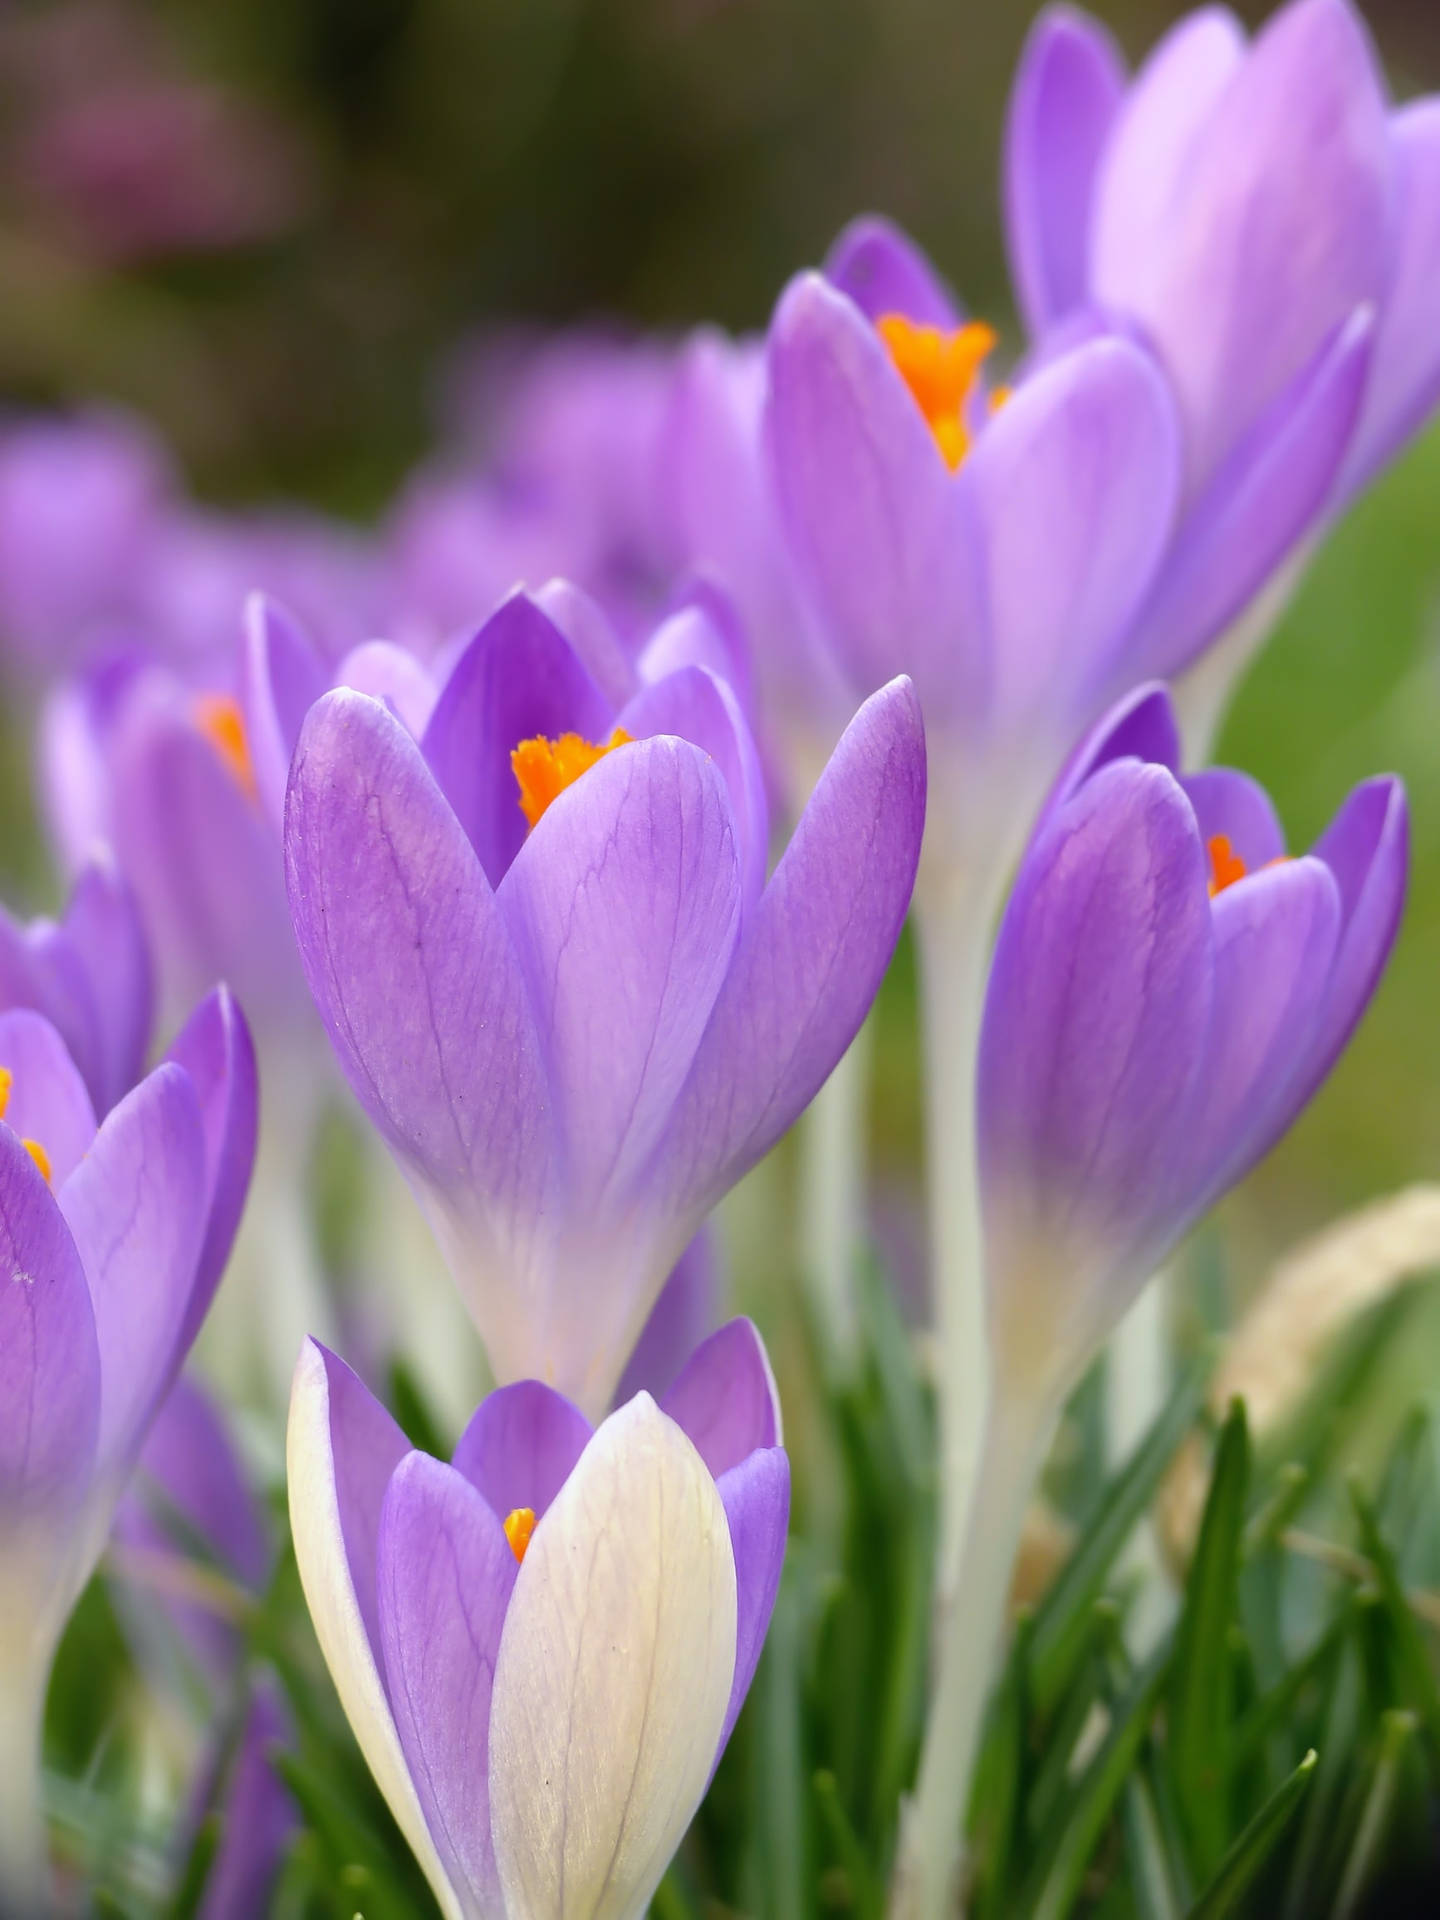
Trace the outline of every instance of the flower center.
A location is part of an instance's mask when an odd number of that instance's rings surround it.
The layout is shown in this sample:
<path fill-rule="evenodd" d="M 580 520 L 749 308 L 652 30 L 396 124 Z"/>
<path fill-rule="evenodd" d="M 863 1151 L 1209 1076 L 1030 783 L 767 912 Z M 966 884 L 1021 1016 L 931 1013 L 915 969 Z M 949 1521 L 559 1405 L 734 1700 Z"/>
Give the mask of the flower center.
<path fill-rule="evenodd" d="M 618 726 L 607 741 L 596 744 L 571 731 L 551 740 L 540 735 L 523 741 L 511 753 L 511 764 L 519 789 L 519 805 L 532 829 L 553 801 L 611 750 L 631 742 L 631 736 Z"/>
<path fill-rule="evenodd" d="M 1236 882 L 1246 877 L 1248 869 L 1243 859 L 1235 853 L 1228 835 L 1218 834 L 1209 838 L 1206 843 L 1211 869 L 1209 892 L 1212 898 Z"/>
<path fill-rule="evenodd" d="M 972 443 L 977 399 L 984 404 L 979 381 L 983 364 L 998 342 L 995 330 L 982 322 L 972 322 L 952 331 L 914 323 L 900 314 L 881 315 L 875 326 L 894 364 L 928 424 L 948 466 L 953 470 L 960 466 Z M 988 398 L 988 412 L 996 412 L 1008 397 L 1008 390 L 1000 388 Z"/>
<path fill-rule="evenodd" d="M 193 718 L 196 728 L 217 754 L 229 773 L 250 800 L 258 800 L 258 790 L 241 709 L 237 700 L 229 695 L 203 693 L 196 697 L 193 707 Z"/>
<path fill-rule="evenodd" d="M 30 1138 L 22 1138 L 22 1144 L 48 1185 L 53 1178 L 51 1164 L 47 1151 L 39 1142 Z M 0 1067 L 0 1119 L 4 1118 L 7 1111 L 14 1078 L 10 1070 Z"/>
<path fill-rule="evenodd" d="M 532 1508 L 525 1507 L 512 1510 L 502 1523 L 505 1535 L 517 1562 L 523 1561 L 536 1525 L 536 1516 Z"/>

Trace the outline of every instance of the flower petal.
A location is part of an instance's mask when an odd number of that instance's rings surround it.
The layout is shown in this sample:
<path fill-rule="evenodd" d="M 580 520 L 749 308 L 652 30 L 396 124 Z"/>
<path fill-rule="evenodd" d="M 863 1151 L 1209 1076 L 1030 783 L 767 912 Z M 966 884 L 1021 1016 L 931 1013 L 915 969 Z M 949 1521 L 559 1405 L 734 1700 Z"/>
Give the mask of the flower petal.
<path fill-rule="evenodd" d="M 713 1334 L 697 1349 L 660 1404 L 663 1411 L 683 1429 L 717 1480 L 757 1451 L 781 1445 L 781 1418 L 777 1391 L 766 1351 L 755 1326 L 748 1318 L 736 1318 Z"/>
<path fill-rule="evenodd" d="M 495 1674 L 490 1731 L 490 1792 L 495 1853 L 507 1909 L 543 1920 L 621 1920 L 644 1911 L 702 1796 L 727 1712 L 736 1666 L 736 1574 L 725 1511 L 711 1475 L 681 1431 L 643 1394 L 603 1423 L 533 1539 L 516 1580 Z"/>
<path fill-rule="evenodd" d="M 1157 682 L 1136 687 L 1101 716 L 1076 747 L 1052 790 L 1042 817 L 1046 817 L 1067 800 L 1101 767 L 1120 759 L 1132 758 L 1163 766 L 1178 775 L 1182 751 L 1178 724 L 1168 689 Z"/>
<path fill-rule="evenodd" d="M 96 1137 L 96 1119 L 85 1084 L 55 1028 L 44 1017 L 25 1008 L 0 1014 L 0 1067 L 12 1075 L 3 1122 L 17 1138 L 35 1140 L 49 1160 L 51 1182 L 57 1189 L 77 1167 Z"/>
<path fill-rule="evenodd" d="M 1052 6 L 1039 16 L 1027 39 L 1009 106 L 1005 146 L 1006 227 L 1012 276 L 1030 334 L 1039 337 L 1087 299 L 1092 196 L 1106 140 L 1121 108 L 1126 83 L 1123 63 L 1111 35 L 1097 22 L 1073 10 Z"/>
<path fill-rule="evenodd" d="M 718 1763 L 753 1680 L 778 1593 L 787 1538 L 790 1498 L 790 1470 L 787 1456 L 779 1446 L 757 1450 L 717 1479 L 717 1488 L 725 1508 L 735 1562 L 737 1590 L 737 1637 L 735 1670 L 730 1699 L 715 1756 Z"/>
<path fill-rule="evenodd" d="M 73 955 L 83 976 L 92 1012 L 93 1040 L 79 1050 L 66 1037 L 73 1056 L 85 1077 L 98 1113 L 107 1112 L 142 1076 L 149 1047 L 154 1008 L 154 987 L 150 953 L 132 889 L 107 851 L 94 856 L 78 875 L 55 940 L 40 942 L 41 951 L 53 954 L 58 964 L 61 946 Z"/>
<path fill-rule="evenodd" d="M 451 1464 L 484 1498 L 499 1521 L 518 1508 L 529 1508 L 542 1518 L 576 1464 L 590 1438 L 593 1428 L 572 1402 L 539 1381 L 527 1380 L 494 1390 L 481 1402 L 457 1445 Z"/>
<path fill-rule="evenodd" d="M 506 1614 L 519 1568 L 498 1516 L 460 1473 L 423 1453 L 413 1452 L 396 1469 L 384 1498 L 378 1548 L 379 1621 L 389 1696 L 409 1772 L 445 1871 L 471 1913 L 488 1914 L 498 1910 L 498 1884 L 490 1831 L 489 1760 L 492 1682 Z"/>
<path fill-rule="evenodd" d="M 228 988 L 220 986 L 202 1001 L 173 1043 L 166 1057 L 185 1070 L 198 1098 L 204 1134 L 206 1215 L 205 1237 L 181 1344 L 187 1349 L 197 1333 L 228 1260 L 247 1197 L 258 1137 L 258 1080 L 254 1048 L 247 1023 Z"/>
<path fill-rule="evenodd" d="M 247 745 L 259 795 L 276 833 L 282 829 L 285 791 L 293 753 L 306 712 L 325 690 L 329 680 L 316 650 L 296 618 L 267 595 L 257 592 L 248 597 L 244 613 L 244 643 L 241 662 L 241 699 Z"/>
<path fill-rule="evenodd" d="M 298 1570 L 317 1637 L 349 1722 L 379 1788 L 421 1866 L 447 1920 L 459 1920 L 464 1910 L 441 1864 L 407 1765 L 382 1678 L 377 1589 L 377 1550 L 384 1493 L 395 1470 L 411 1449 L 399 1428 L 344 1364 L 314 1341 L 307 1341 L 297 1362 L 287 1436 L 289 1506 Z"/>
<path fill-rule="evenodd" d="M 822 1085 L 862 1024 L 898 939 L 913 888 L 926 809 L 924 733 L 914 687 L 901 678 L 868 699 L 842 737 L 748 925 L 699 1049 L 666 1142 L 661 1163 L 677 1218 L 698 1217 L 772 1146 Z"/>
<path fill-rule="evenodd" d="M 415 739 L 423 738 L 437 698 L 436 685 L 430 673 L 410 651 L 385 640 L 369 640 L 351 650 L 341 662 L 336 674 L 336 682 L 385 703 Z"/>
<path fill-rule="evenodd" d="M 494 612 L 460 656 L 439 697 L 421 743 L 425 759 L 470 840 L 493 887 L 498 885 L 525 840 L 527 828 L 510 756 L 519 742 L 537 736 L 555 738 L 568 731 L 597 742 L 609 736 L 614 712 L 563 635 L 528 595 L 516 592 Z"/>
<path fill-rule="evenodd" d="M 768 340 L 770 384 L 766 430 L 779 509 L 800 583 L 855 689 L 866 694 L 904 670 L 916 676 L 930 719 L 984 709 L 988 665 L 983 651 L 977 541 L 964 501 L 927 424 L 874 329 L 849 300 L 814 274 L 793 281 L 780 303 Z"/>
<path fill-rule="evenodd" d="M 1267 791 L 1249 776 L 1229 768 L 1210 768 L 1182 777 L 1180 782 L 1194 809 L 1202 839 L 1206 841 L 1223 834 L 1251 874 L 1284 856 L 1284 834 Z"/>
<path fill-rule="evenodd" d="M 56 1195 L 83 1262 L 92 1299 L 102 1362 L 99 1467 L 106 1473 L 122 1474 L 134 1460 L 150 1420 L 180 1367 L 205 1230 L 206 1173 L 203 1123 L 195 1088 L 183 1069 L 166 1062 L 149 1075 L 105 1120 L 86 1154 Z"/>
<path fill-rule="evenodd" d="M 614 1396 L 614 1405 L 622 1405 L 643 1389 L 658 1397 L 675 1381 L 682 1367 L 714 1327 L 720 1282 L 713 1231 L 703 1227 L 682 1254 L 662 1288 L 629 1359 Z"/>
<path fill-rule="evenodd" d="M 853 301 L 871 322 L 893 313 L 917 323 L 952 330 L 960 324 L 960 309 L 922 251 L 893 223 L 879 216 L 867 215 L 853 220 L 835 240 L 824 265 L 825 278 Z"/>

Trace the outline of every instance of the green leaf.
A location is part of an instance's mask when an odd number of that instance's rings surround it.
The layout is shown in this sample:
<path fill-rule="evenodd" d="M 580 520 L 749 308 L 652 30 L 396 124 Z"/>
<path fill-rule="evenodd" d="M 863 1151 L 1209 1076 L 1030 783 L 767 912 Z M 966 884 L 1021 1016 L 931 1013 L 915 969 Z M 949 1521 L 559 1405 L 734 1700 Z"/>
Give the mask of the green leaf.
<path fill-rule="evenodd" d="M 1219 1437 L 1210 1489 L 1176 1631 L 1174 1657 L 1169 1690 L 1169 1757 L 1176 1797 L 1197 1879 L 1214 1870 L 1224 1852 L 1228 1833 L 1229 1741 L 1233 1676 L 1231 1630 L 1236 1618 L 1241 1541 L 1250 1468 L 1248 1436 L 1243 1404 L 1234 1403 Z"/>
<path fill-rule="evenodd" d="M 346 1890 L 351 1914 L 362 1907 L 367 1920 L 414 1920 L 419 1886 L 396 1887 L 393 1866 L 353 1808 L 311 1767 L 292 1754 L 276 1748 L 272 1760 L 305 1817 L 329 1852 L 332 1864 Z M 427 1901 L 422 1911 L 434 1911 Z"/>
<path fill-rule="evenodd" d="M 1288 1873 L 1281 1920 L 1312 1920 L 1325 1896 L 1327 1882 L 1324 1870 L 1327 1852 L 1335 1834 L 1345 1790 L 1354 1771 L 1355 1748 L 1360 1736 L 1361 1691 L 1359 1645 L 1346 1641 L 1342 1646 L 1325 1705 L 1319 1747 L 1321 1756 Z"/>
<path fill-rule="evenodd" d="M 1395 1560 L 1380 1531 L 1375 1514 L 1358 1487 L 1351 1484 L 1351 1498 L 1359 1525 L 1362 1552 L 1374 1567 L 1381 1599 L 1392 1631 L 1392 1650 L 1405 1698 L 1395 1704 L 1411 1707 L 1422 1718 L 1432 1749 L 1440 1756 L 1440 1692 L 1423 1634 L 1406 1597 Z"/>
<path fill-rule="evenodd" d="M 1032 1644 L 1031 1687 L 1037 1711 L 1044 1717 L 1053 1711 L 1085 1649 L 1091 1629 L 1091 1611 L 1119 1554 L 1151 1504 L 1169 1464 L 1201 1408 L 1213 1358 L 1207 1352 L 1181 1380 L 1146 1437 L 1107 1488 L 1096 1510 L 1080 1528 L 1076 1548 L 1037 1608 Z"/>
<path fill-rule="evenodd" d="M 1333 1910 L 1333 1920 L 1351 1920 L 1379 1862 L 1395 1808 L 1406 1749 L 1414 1738 L 1419 1724 L 1415 1714 L 1395 1709 L 1382 1717 L 1379 1753 L 1361 1817 L 1348 1856 Z"/>
<path fill-rule="evenodd" d="M 834 1775 L 822 1769 L 814 1777 L 813 1783 L 820 1810 L 842 1873 L 848 1895 L 848 1909 L 863 1920 L 880 1920 L 884 1907 L 883 1893 L 841 1801 Z"/>
<path fill-rule="evenodd" d="M 1172 1860 L 1167 1837 L 1144 1771 L 1137 1768 L 1126 1785 L 1123 1811 L 1126 1848 L 1135 1920 L 1180 1920 L 1182 1909 L 1177 1882 L 1176 1863 Z"/>
<path fill-rule="evenodd" d="M 1291 1775 L 1246 1826 L 1225 1855 L 1213 1879 L 1192 1908 L 1187 1920 L 1220 1920 L 1234 1911 L 1291 1821 L 1311 1781 L 1318 1755 L 1312 1749 Z"/>
<path fill-rule="evenodd" d="M 1292 1664 L 1275 1686 L 1255 1703 L 1234 1728 L 1230 1739 L 1232 1767 L 1237 1771 L 1254 1764 L 1269 1739 L 1292 1719 L 1296 1704 L 1308 1686 L 1323 1682 L 1339 1657 L 1344 1640 L 1354 1629 L 1358 1614 L 1354 1600 L 1347 1597 L 1336 1616 L 1309 1652 Z"/>
<path fill-rule="evenodd" d="M 969 1828 L 977 1841 L 984 1872 L 975 1902 L 976 1920 L 1003 1920 L 1010 1900 L 1014 1857 L 1020 1837 L 1020 1816 L 1026 1767 L 1026 1728 L 1029 1702 L 1028 1673 L 1033 1614 L 1022 1612 L 992 1709 L 977 1772 Z"/>

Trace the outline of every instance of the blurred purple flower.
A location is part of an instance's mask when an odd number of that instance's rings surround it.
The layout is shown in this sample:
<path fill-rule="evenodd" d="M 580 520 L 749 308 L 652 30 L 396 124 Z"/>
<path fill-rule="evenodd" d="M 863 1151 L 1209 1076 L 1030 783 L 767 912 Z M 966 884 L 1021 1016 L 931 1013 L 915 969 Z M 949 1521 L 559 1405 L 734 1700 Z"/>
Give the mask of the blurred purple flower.
<path fill-rule="evenodd" d="M 1290 0 L 1250 44 L 1231 13 L 1210 6 L 1185 17 L 1167 34 L 1131 82 L 1105 29 L 1069 7 L 1051 8 L 1032 30 L 1012 99 L 1005 165 L 1010 254 L 1022 307 L 1040 351 L 1101 328 L 1134 333 L 1159 357 L 1178 400 L 1183 433 L 1184 511 L 1174 550 L 1130 644 L 1137 672 L 1174 673 L 1232 625 L 1290 557 L 1389 460 L 1440 399 L 1440 337 L 1433 320 L 1440 279 L 1440 99 L 1391 110 L 1365 26 L 1351 0 Z"/>
<path fill-rule="evenodd" d="M 1405 885 L 1408 813 L 1399 781 L 1379 778 L 1356 789 L 1310 854 L 1288 859 L 1269 797 L 1245 775 L 1221 768 L 1181 776 L 1177 726 L 1167 693 L 1152 687 L 1133 695 L 1096 728 L 1061 779 L 1025 857 L 999 934 L 986 1001 L 977 1098 L 992 1342 L 1002 1383 L 1049 1399 L 1070 1384 L 1182 1233 L 1277 1142 L 1331 1069 L 1373 994 L 1397 932 Z"/>
<path fill-rule="evenodd" d="M 735 1320 L 700 1348 L 659 1406 L 642 1393 L 593 1429 L 576 1406 L 533 1379 L 500 1389 L 481 1404 L 448 1466 L 410 1449 L 401 1432 L 343 1364 L 311 1342 L 297 1367 L 289 1434 L 290 1499 L 298 1564 L 322 1649 L 365 1756 L 447 1917 L 492 1920 L 511 1913 L 644 1911 L 700 1801 L 753 1678 L 777 1591 L 788 1523 L 789 1473 L 769 1363 L 753 1326 Z"/>
<path fill-rule="evenodd" d="M 712 670 L 691 664 L 638 688 L 623 705 L 535 603 L 517 595 L 499 610 L 455 666 L 418 743 L 385 704 L 340 690 L 309 710 L 291 772 L 284 837 L 291 908 L 308 981 L 351 1085 L 421 1196 L 500 1379 L 546 1377 L 596 1413 L 606 1406 L 665 1277 L 716 1200 L 766 1152 L 824 1081 L 862 1021 L 899 933 L 912 886 L 924 812 L 924 746 L 913 692 L 900 682 L 867 702 L 841 742 L 775 874 L 766 884 L 766 798 L 740 703 Z M 521 742 L 562 751 L 619 740 L 526 827 L 510 759 Z"/>

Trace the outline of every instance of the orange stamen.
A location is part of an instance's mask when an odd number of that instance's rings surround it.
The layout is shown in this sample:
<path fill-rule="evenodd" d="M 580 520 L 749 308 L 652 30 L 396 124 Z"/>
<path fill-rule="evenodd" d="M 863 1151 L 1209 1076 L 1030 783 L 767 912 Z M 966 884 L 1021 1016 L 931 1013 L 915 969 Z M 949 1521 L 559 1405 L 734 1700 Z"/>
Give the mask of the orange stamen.
<path fill-rule="evenodd" d="M 13 1072 L 0 1066 L 0 1120 L 4 1117 L 7 1110 L 11 1091 L 13 1084 Z"/>
<path fill-rule="evenodd" d="M 631 736 L 618 726 L 605 743 L 592 743 L 575 733 L 566 733 L 554 740 L 539 736 L 521 741 L 511 754 L 511 765 L 519 787 L 519 804 L 531 829 L 535 826 L 553 801 L 611 750 L 631 742 Z"/>
<path fill-rule="evenodd" d="M 38 1141 L 30 1138 L 22 1138 L 22 1144 L 48 1185 L 52 1180 L 52 1169 L 49 1157 L 45 1149 Z"/>
<path fill-rule="evenodd" d="M 212 747 L 246 796 L 252 800 L 258 799 L 258 789 L 249 750 L 243 715 L 238 701 L 231 696 L 205 692 L 196 698 L 193 708 L 193 717 L 196 728 Z"/>
<path fill-rule="evenodd" d="M 948 466 L 953 470 L 961 464 L 970 447 L 972 435 L 966 415 L 984 363 L 998 341 L 993 328 L 975 321 L 948 333 L 934 326 L 919 326 L 899 314 L 885 314 L 875 324 L 895 366 L 928 423 Z M 989 403 L 992 413 L 1004 401 L 998 396 Z"/>
<path fill-rule="evenodd" d="M 1246 877 L 1248 869 L 1243 859 L 1234 852 L 1229 837 L 1222 833 L 1209 838 L 1206 843 L 1211 867 L 1210 894 L 1212 898 L 1236 882 Z"/>
<path fill-rule="evenodd" d="M 526 1507 L 512 1510 L 503 1523 L 503 1530 L 517 1562 L 523 1561 L 536 1525 L 536 1515 L 532 1509 Z"/>

